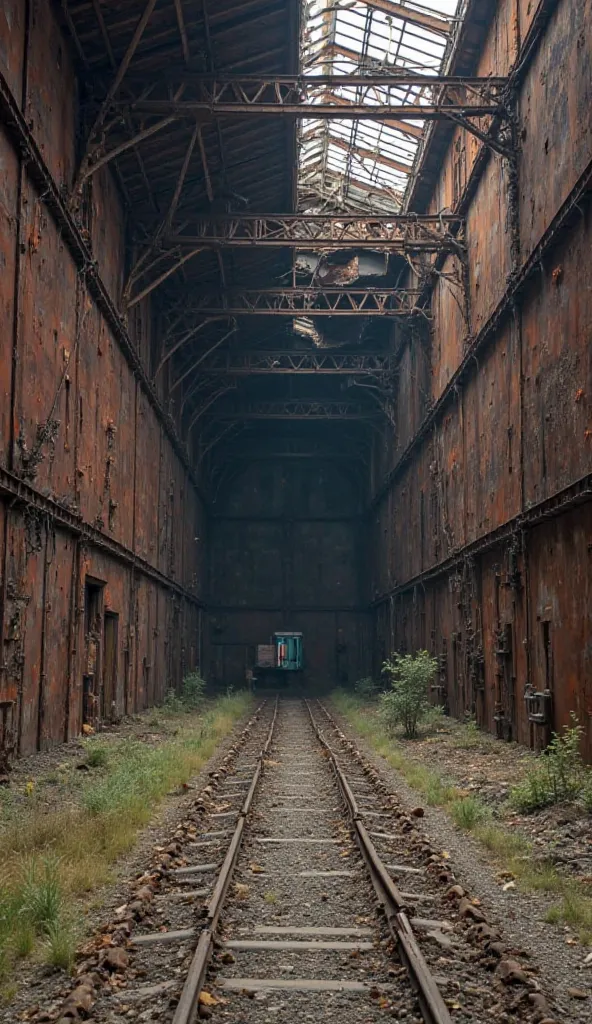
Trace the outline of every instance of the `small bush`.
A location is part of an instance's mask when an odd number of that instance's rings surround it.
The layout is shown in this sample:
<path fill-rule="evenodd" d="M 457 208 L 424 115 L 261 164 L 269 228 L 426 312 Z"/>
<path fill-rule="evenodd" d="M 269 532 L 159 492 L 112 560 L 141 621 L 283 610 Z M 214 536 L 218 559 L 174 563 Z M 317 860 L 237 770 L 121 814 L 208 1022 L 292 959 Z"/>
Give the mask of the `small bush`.
<path fill-rule="evenodd" d="M 582 792 L 581 797 L 584 809 L 588 814 L 592 814 L 592 774 L 589 770 L 586 774 L 586 780 Z"/>
<path fill-rule="evenodd" d="M 206 682 L 198 672 L 192 672 L 185 676 L 183 680 L 181 698 L 188 708 L 196 708 L 202 703 L 206 687 Z"/>
<path fill-rule="evenodd" d="M 444 708 L 440 705 L 429 705 L 422 715 L 421 721 L 422 727 L 424 731 L 435 731 L 443 726 L 446 716 Z"/>
<path fill-rule="evenodd" d="M 354 684 L 354 692 L 359 698 L 367 700 L 376 697 L 380 689 L 380 686 L 371 676 L 359 678 Z"/>
<path fill-rule="evenodd" d="M 187 710 L 195 710 L 202 704 L 206 687 L 206 681 L 202 678 L 198 672 L 191 672 L 185 676 L 183 680 L 180 694 L 177 694 L 175 690 L 171 688 L 167 692 L 165 700 L 165 708 L 172 713 L 180 713 Z"/>
<path fill-rule="evenodd" d="M 452 745 L 455 749 L 470 750 L 481 746 L 485 743 L 489 742 L 489 738 L 484 735 L 473 716 L 466 714 L 463 725 L 457 736 L 452 740 Z"/>
<path fill-rule="evenodd" d="M 383 673 L 391 683 L 391 690 L 383 694 L 380 699 L 380 714 L 386 730 L 391 734 L 398 725 L 403 727 L 405 737 L 412 739 L 416 737 L 418 724 L 430 709 L 428 698 L 430 685 L 436 673 L 437 661 L 426 651 L 420 651 L 413 655 L 394 655 L 383 664 Z"/>
<path fill-rule="evenodd" d="M 103 767 L 107 765 L 109 758 L 108 750 L 106 746 L 94 744 L 89 744 L 86 749 L 86 764 L 90 767 L 94 768 Z"/>
<path fill-rule="evenodd" d="M 586 791 L 588 784 L 588 775 L 582 761 L 579 750 L 581 737 L 583 731 L 572 712 L 572 727 L 566 727 L 561 735 L 555 734 L 546 750 L 537 760 L 522 782 L 513 788 L 510 794 L 510 804 L 518 810 L 527 813 L 555 804 L 572 801 Z"/>
<path fill-rule="evenodd" d="M 74 965 L 77 942 L 77 934 L 72 922 L 62 915 L 49 927 L 43 951 L 45 962 L 52 966 L 67 972 L 71 973 Z"/>
<path fill-rule="evenodd" d="M 31 923 L 38 933 L 48 934 L 51 927 L 58 920 L 62 905 L 62 891 L 60 883 L 59 866 L 59 859 L 49 856 L 42 859 L 41 865 L 34 861 L 30 861 L 25 868 L 25 882 L 22 894 L 22 907 L 21 912 Z"/>
<path fill-rule="evenodd" d="M 472 831 L 475 827 L 483 822 L 489 817 L 488 809 L 477 797 L 470 796 L 455 800 L 451 803 L 450 812 L 456 824 L 461 828 L 467 831 Z"/>

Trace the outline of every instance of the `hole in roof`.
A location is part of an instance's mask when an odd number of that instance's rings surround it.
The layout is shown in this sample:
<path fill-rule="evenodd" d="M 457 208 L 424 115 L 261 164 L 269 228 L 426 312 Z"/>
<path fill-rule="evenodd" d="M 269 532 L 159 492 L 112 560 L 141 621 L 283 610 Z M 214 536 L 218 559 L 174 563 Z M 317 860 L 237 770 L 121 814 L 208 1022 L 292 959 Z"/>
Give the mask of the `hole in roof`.
<path fill-rule="evenodd" d="M 302 73 L 313 80 L 315 75 L 332 76 L 336 84 L 312 86 L 309 91 L 311 102 L 341 106 L 353 103 L 408 105 L 430 102 L 424 87 L 406 83 L 398 86 L 361 88 L 340 84 L 339 77 L 347 74 L 403 72 L 436 75 L 444 71 L 464 0 L 432 0 L 429 5 L 400 0 L 310 0 L 306 6 L 301 59 Z M 425 124 L 421 119 L 396 125 L 394 118 L 386 121 L 338 118 L 302 121 L 299 137 L 299 209 L 303 212 L 339 210 L 395 213 L 401 209 Z"/>

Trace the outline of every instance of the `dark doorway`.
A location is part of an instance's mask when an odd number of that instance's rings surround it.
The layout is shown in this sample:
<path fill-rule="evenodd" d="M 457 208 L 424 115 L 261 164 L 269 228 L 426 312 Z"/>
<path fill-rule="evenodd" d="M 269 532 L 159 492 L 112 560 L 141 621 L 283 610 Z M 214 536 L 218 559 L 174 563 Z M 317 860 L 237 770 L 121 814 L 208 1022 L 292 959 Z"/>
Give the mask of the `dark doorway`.
<path fill-rule="evenodd" d="M 84 659 L 82 705 L 82 719 L 83 725 L 95 726 L 99 720 L 100 712 L 100 694 L 101 668 L 103 583 L 96 581 L 92 581 L 87 578 L 85 585 L 84 620 Z"/>
<path fill-rule="evenodd" d="M 103 682 L 101 700 L 101 715 L 104 720 L 113 720 L 117 715 L 117 701 L 118 637 L 119 615 L 111 611 L 106 611 L 104 617 L 103 650 Z"/>

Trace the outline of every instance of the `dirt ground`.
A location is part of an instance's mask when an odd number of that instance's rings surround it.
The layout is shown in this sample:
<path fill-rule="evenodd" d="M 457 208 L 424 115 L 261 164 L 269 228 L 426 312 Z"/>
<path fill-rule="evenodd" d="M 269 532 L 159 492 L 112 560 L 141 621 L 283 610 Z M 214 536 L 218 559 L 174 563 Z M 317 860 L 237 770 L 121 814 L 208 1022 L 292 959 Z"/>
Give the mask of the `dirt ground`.
<path fill-rule="evenodd" d="M 556 805 L 525 815 L 509 809 L 508 798 L 511 788 L 521 781 L 539 756 L 519 744 L 503 742 L 485 734 L 476 735 L 454 719 L 445 719 L 433 734 L 409 742 L 399 741 L 405 756 L 418 764 L 426 765 L 444 776 L 465 793 L 477 796 L 491 808 L 494 814 L 506 827 L 519 830 L 533 845 L 536 859 L 552 863 L 560 870 L 592 884 L 592 818 L 576 805 Z"/>

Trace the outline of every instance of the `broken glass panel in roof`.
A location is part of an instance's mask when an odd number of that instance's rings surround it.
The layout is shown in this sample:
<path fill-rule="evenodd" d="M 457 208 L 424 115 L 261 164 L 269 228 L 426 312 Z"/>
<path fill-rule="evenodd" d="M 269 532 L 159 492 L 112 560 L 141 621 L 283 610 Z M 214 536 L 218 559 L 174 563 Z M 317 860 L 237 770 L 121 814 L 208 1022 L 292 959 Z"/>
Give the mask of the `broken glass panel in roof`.
<path fill-rule="evenodd" d="M 432 0 L 429 6 L 403 0 L 310 0 L 306 8 L 302 58 L 302 72 L 309 78 L 319 75 L 335 77 L 335 85 L 322 84 L 312 92 L 312 102 L 344 106 L 357 102 L 400 105 L 428 103 L 424 88 L 411 82 L 395 86 L 352 87 L 339 84 L 339 77 L 347 74 L 400 72 L 434 74 L 442 72 L 458 23 L 462 0 Z M 401 207 L 425 125 L 421 120 L 400 122 L 393 118 L 378 121 L 345 119 L 306 120 L 301 124 L 299 140 L 299 208 L 303 211 L 316 209 L 357 210 L 396 212 Z"/>

